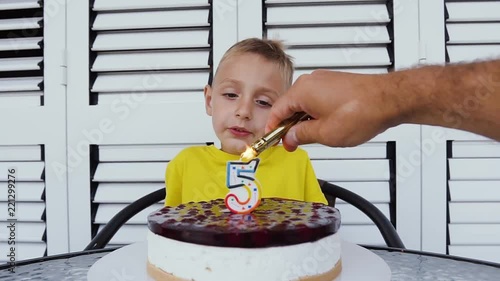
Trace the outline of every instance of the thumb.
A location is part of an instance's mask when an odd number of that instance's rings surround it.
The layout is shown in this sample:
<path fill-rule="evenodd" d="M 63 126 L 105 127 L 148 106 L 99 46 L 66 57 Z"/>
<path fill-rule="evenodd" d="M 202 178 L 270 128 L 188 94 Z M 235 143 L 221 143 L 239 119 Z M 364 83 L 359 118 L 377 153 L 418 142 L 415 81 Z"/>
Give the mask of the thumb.
<path fill-rule="evenodd" d="M 296 111 L 291 108 L 288 104 L 281 102 L 283 103 L 278 103 L 274 105 L 273 106 L 269 115 L 268 118 L 265 128 L 265 133 L 267 133 L 272 130 L 276 128 L 279 124 L 279 123 L 288 118 L 292 116 Z"/>
<path fill-rule="evenodd" d="M 272 130 L 276 128 L 282 121 L 290 117 L 297 112 L 301 112 L 304 111 L 301 106 L 301 97 L 296 95 L 292 92 L 285 95 L 280 96 L 276 102 L 272 105 L 267 121 L 265 128 L 265 134 Z M 292 91 L 293 85 L 291 89 Z"/>
<path fill-rule="evenodd" d="M 319 132 L 320 126 L 320 122 L 317 120 L 307 120 L 309 121 L 304 121 L 292 127 L 287 133 L 283 139 L 283 144 L 286 150 L 290 151 L 294 151 L 299 145 L 303 144 L 307 144 L 317 142 L 317 138 L 314 136 Z"/>

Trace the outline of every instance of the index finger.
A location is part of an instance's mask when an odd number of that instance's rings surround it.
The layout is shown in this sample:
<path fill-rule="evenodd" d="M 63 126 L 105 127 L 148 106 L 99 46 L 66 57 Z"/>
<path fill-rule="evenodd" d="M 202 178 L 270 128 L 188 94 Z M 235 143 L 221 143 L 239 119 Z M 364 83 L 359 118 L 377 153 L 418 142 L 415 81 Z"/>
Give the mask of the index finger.
<path fill-rule="evenodd" d="M 304 112 L 301 102 L 301 94 L 301 81 L 300 76 L 286 93 L 279 97 L 272 107 L 267 121 L 265 129 L 265 133 L 267 133 L 275 128 L 284 120 L 290 117 L 294 114 L 298 112 Z"/>

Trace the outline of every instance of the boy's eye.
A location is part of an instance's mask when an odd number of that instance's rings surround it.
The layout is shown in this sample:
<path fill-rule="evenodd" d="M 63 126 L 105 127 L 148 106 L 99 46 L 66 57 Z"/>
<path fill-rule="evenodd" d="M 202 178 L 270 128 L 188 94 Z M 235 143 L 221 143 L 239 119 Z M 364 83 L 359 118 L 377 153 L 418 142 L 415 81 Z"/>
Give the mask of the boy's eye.
<path fill-rule="evenodd" d="M 262 106 L 269 107 L 273 106 L 272 105 L 272 104 L 264 100 L 257 100 L 256 103 Z"/>
<path fill-rule="evenodd" d="M 223 93 L 223 97 L 224 96 L 228 98 L 232 98 L 230 99 L 234 98 L 237 98 L 238 96 L 237 94 L 233 93 Z"/>

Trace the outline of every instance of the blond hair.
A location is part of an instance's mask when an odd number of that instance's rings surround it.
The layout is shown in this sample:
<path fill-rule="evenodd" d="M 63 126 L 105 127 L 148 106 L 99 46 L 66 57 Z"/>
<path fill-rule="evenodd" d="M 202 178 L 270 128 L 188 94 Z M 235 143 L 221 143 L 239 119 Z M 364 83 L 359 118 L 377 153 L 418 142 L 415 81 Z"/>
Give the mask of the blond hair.
<path fill-rule="evenodd" d="M 221 59 L 219 65 L 221 65 L 224 61 L 230 57 L 247 53 L 257 54 L 270 61 L 277 64 L 280 70 L 286 85 L 286 88 L 290 87 L 293 81 L 293 74 L 294 70 L 293 61 L 293 57 L 289 55 L 285 52 L 285 48 L 283 42 L 278 40 L 254 38 L 249 38 L 238 42 L 227 50 Z M 214 76 L 216 76 L 217 70 Z"/>

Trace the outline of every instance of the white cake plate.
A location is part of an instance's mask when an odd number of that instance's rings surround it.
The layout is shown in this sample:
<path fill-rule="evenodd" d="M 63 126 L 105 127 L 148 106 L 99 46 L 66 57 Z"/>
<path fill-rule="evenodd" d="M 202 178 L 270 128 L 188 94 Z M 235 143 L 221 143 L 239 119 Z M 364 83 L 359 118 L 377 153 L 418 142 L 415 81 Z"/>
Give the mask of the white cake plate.
<path fill-rule="evenodd" d="M 147 246 L 145 241 L 128 245 L 118 249 L 104 256 L 92 265 L 87 275 L 88 281 L 154 281 L 147 273 L 146 267 L 147 257 Z M 391 272 L 389 267 L 382 258 L 368 250 L 355 244 L 343 240 L 341 245 L 342 253 L 342 270 L 340 275 L 332 281 L 363 281 L 367 280 L 376 281 L 389 281 L 391 278 Z"/>

